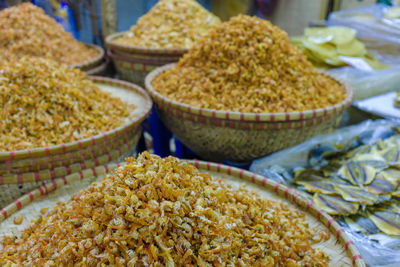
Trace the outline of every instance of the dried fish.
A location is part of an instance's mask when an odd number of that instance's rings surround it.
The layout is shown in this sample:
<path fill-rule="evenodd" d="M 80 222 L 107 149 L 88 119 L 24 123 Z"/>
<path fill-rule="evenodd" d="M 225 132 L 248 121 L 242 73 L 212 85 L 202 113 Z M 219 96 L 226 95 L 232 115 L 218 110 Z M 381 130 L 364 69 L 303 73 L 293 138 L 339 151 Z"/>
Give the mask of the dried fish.
<path fill-rule="evenodd" d="M 337 192 L 341 195 L 344 200 L 352 202 L 357 202 L 361 204 L 367 205 L 371 205 L 375 204 L 378 200 L 378 195 L 375 194 L 365 190 L 359 187 L 354 186 L 336 185 L 335 184 L 335 188 Z"/>
<path fill-rule="evenodd" d="M 384 194 L 393 192 L 396 188 L 398 184 L 397 182 L 394 182 L 385 178 L 380 176 L 380 174 L 378 174 L 376 178 L 375 178 L 373 182 L 366 186 L 366 188 L 369 192 L 377 194 Z"/>
<path fill-rule="evenodd" d="M 365 185 L 371 183 L 374 179 L 376 175 L 376 170 L 372 167 L 359 162 L 349 161 L 351 162 L 346 162 L 340 169 L 338 172 L 343 178 L 347 180 L 354 185 Z"/>
<path fill-rule="evenodd" d="M 377 227 L 383 232 L 389 235 L 400 235 L 400 214 L 394 213 L 390 211 L 376 211 L 374 212 L 369 214 L 368 218 L 372 220 Z"/>
<path fill-rule="evenodd" d="M 327 212 L 328 213 L 334 215 L 345 215 L 356 214 L 359 208 L 359 204 L 346 201 L 342 198 L 338 196 L 333 196 L 320 194 L 316 193 L 313 198 L 314 203 L 320 208 Z"/>
<path fill-rule="evenodd" d="M 301 182 L 297 183 L 303 185 L 306 190 L 310 192 L 316 193 L 329 194 L 336 194 L 335 189 L 335 184 L 330 182 L 314 181 L 316 182 Z"/>
<path fill-rule="evenodd" d="M 394 183 L 400 183 L 400 170 L 395 168 L 388 168 L 384 170 L 377 174 L 376 178 L 379 178 L 387 180 Z"/>
<path fill-rule="evenodd" d="M 380 232 L 380 231 L 371 220 L 365 217 L 356 215 L 351 215 L 349 216 L 344 218 L 344 220 L 350 228 L 357 232 L 360 232 L 364 234 L 375 234 Z"/>
<path fill-rule="evenodd" d="M 396 162 L 400 161 L 400 152 L 399 147 L 395 147 L 393 146 L 381 151 L 382 158 L 389 162 Z"/>
<path fill-rule="evenodd" d="M 322 181 L 326 180 L 322 173 L 318 171 L 307 169 L 299 169 L 294 172 L 294 179 L 295 183 L 300 184 L 304 182 L 311 182 Z"/>

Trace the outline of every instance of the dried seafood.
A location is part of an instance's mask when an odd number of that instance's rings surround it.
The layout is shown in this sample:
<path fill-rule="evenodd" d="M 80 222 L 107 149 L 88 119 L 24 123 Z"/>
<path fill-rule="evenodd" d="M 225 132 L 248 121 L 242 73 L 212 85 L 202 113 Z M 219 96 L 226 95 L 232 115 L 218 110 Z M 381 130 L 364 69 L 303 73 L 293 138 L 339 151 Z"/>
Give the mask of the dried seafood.
<path fill-rule="evenodd" d="M 240 15 L 226 22 L 216 26 L 197 43 L 179 61 L 175 67 L 166 71 L 155 77 L 152 84 L 155 90 L 173 100 L 197 107 L 228 111 L 243 112 L 287 112 L 308 110 L 330 106 L 337 104 L 345 99 L 346 93 L 342 85 L 331 78 L 317 71 L 300 51 L 290 43 L 287 33 L 267 21 L 254 17 Z"/>
<path fill-rule="evenodd" d="M 348 216 L 352 214 L 357 215 L 350 218 L 346 217 L 345 221 L 354 224 L 361 222 L 361 228 L 366 227 L 363 231 L 375 233 L 381 231 L 389 235 L 400 235 L 400 196 L 399 192 L 400 176 L 400 135 L 396 134 L 384 140 L 379 139 L 375 145 L 360 145 L 357 141 L 352 143 L 350 148 L 321 146 L 310 152 L 310 168 L 295 170 L 294 175 L 294 180 L 297 185 L 302 187 L 307 191 L 314 194 L 313 200 L 320 208 L 333 215 Z M 371 224 L 375 226 L 377 230 L 372 229 Z M 356 216 L 362 216 L 361 220 Z"/>
<path fill-rule="evenodd" d="M 98 183 L 93 184 L 72 197 L 68 202 L 60 203 L 45 216 L 23 231 L 21 237 L 6 237 L 3 243 L 4 248 L 0 255 L 0 260 L 5 264 L 53 266 L 93 266 L 97 265 L 128 266 L 298 266 L 328 266 L 328 259 L 325 253 L 318 249 L 313 249 L 311 243 L 330 238 L 328 233 L 309 228 L 303 213 L 290 209 L 281 202 L 263 199 L 256 192 L 249 192 L 243 187 L 235 189 L 220 180 L 216 180 L 208 174 L 201 173 L 193 166 L 172 157 L 162 159 L 145 152 L 136 159 L 128 158 L 125 166 L 121 167 Z"/>
<path fill-rule="evenodd" d="M 117 43 L 146 48 L 182 48 L 190 48 L 205 34 L 209 31 L 211 27 L 220 23 L 219 18 L 209 12 L 194 0 L 162 0 L 157 3 L 150 11 L 139 19 L 136 25 L 132 26 L 130 30 L 121 37 L 115 40 Z"/>
<path fill-rule="evenodd" d="M 0 123 L 0 151 L 8 151 L 55 145 L 90 137 L 115 128 L 122 125 L 129 115 L 128 106 L 121 99 L 112 97 L 107 93 L 102 91 L 78 69 L 70 69 L 66 66 L 44 58 L 24 57 L 20 60 L 0 63 Z"/>
<path fill-rule="evenodd" d="M 2 10 L 0 14 L 0 63 L 14 58 L 18 59 L 25 55 L 34 56 L 46 57 L 68 65 L 72 65 L 86 62 L 98 56 L 99 52 L 95 49 L 75 40 L 72 35 L 66 32 L 61 25 L 52 18 L 46 15 L 42 9 L 29 3 L 25 3 L 20 5 Z"/>

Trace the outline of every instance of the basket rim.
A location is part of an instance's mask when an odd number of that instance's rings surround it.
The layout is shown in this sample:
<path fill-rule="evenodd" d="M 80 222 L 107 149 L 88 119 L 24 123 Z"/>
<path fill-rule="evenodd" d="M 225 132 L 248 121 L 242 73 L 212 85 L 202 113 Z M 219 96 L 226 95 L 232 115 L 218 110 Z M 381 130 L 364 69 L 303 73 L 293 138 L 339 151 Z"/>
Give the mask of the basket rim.
<path fill-rule="evenodd" d="M 297 207 L 300 206 L 307 213 L 314 216 L 317 220 L 328 228 L 330 232 L 334 234 L 344 247 L 354 266 L 360 267 L 365 266 L 365 262 L 357 248 L 336 220 L 324 211 L 320 209 L 311 201 L 306 200 L 299 191 L 276 182 L 268 178 L 246 170 L 217 163 L 195 160 L 183 160 L 192 164 L 201 171 L 211 171 L 226 174 L 242 180 L 246 180 L 250 183 L 259 185 L 267 190 L 275 192 L 280 197 L 285 199 Z M 89 169 L 60 178 L 58 178 L 24 195 L 2 209 L 0 209 L 0 223 L 17 211 L 31 203 L 34 199 L 53 191 L 75 180 L 80 176 L 86 177 L 110 172 L 107 170 L 122 166 L 118 163 L 116 164 L 108 164 Z"/>
<path fill-rule="evenodd" d="M 131 128 L 134 128 L 140 125 L 145 119 L 151 111 L 153 103 L 151 98 L 145 90 L 138 85 L 128 82 L 115 79 L 97 76 L 89 76 L 87 77 L 96 83 L 118 86 L 132 90 L 140 94 L 144 98 L 143 107 L 143 111 L 131 120 L 116 128 L 103 133 L 100 133 L 91 137 L 67 143 L 46 147 L 40 147 L 29 149 L 10 151 L 0 151 L 0 159 L 1 161 L 18 159 L 40 157 L 38 156 L 45 156 L 67 152 L 93 145 L 102 140 L 106 140 L 114 136 L 120 135 L 123 132 Z"/>
<path fill-rule="evenodd" d="M 126 33 L 128 31 L 124 31 L 122 32 L 114 33 L 106 37 L 105 42 L 107 47 L 111 48 L 115 50 L 119 50 L 132 53 L 143 54 L 165 55 L 181 55 L 185 53 L 190 49 L 186 48 L 150 48 L 142 47 L 131 45 L 120 44 L 116 42 L 115 43 L 115 39 L 120 37 Z"/>
<path fill-rule="evenodd" d="M 76 68 L 83 69 L 94 66 L 101 62 L 103 59 L 105 55 L 105 50 L 101 47 L 97 45 L 93 44 L 88 44 L 84 43 L 84 45 L 94 48 L 99 52 L 97 56 L 84 62 L 75 64 L 69 65 L 70 68 Z"/>
<path fill-rule="evenodd" d="M 107 49 L 107 56 L 113 60 L 124 62 L 127 62 L 133 64 L 141 64 L 155 66 L 159 67 L 171 63 L 171 60 L 164 61 L 164 60 L 159 58 L 147 59 L 130 57 L 126 57 L 119 54 L 114 53 L 112 49 Z M 179 59 L 172 61 L 175 62 Z"/>
<path fill-rule="evenodd" d="M 339 83 L 342 84 L 346 92 L 346 98 L 341 102 L 335 105 L 323 108 L 310 110 L 289 112 L 271 113 L 255 113 L 224 111 L 213 109 L 195 107 L 170 99 L 156 91 L 152 86 L 152 81 L 156 76 L 165 71 L 174 67 L 177 63 L 171 63 L 155 69 L 148 74 L 145 79 L 145 87 L 148 92 L 156 103 L 161 102 L 164 106 L 202 117 L 208 117 L 236 121 L 267 122 L 277 122 L 300 121 L 328 116 L 328 114 L 338 114 L 351 105 L 354 97 L 354 93 L 352 87 L 346 82 L 336 78 L 326 73 L 322 72 L 325 75 L 330 77 Z"/>

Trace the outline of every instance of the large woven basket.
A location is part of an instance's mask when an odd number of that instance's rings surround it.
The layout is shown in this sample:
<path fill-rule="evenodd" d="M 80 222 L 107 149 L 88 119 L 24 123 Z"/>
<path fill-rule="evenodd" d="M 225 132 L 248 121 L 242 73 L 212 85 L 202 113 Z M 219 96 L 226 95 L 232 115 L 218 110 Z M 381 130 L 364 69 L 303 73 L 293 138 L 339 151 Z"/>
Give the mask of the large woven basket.
<path fill-rule="evenodd" d="M 329 266 L 354 266 L 361 267 L 366 265 L 354 244 L 337 222 L 323 211 L 318 209 L 312 202 L 308 200 L 299 192 L 261 176 L 239 169 L 213 163 L 198 161 L 194 161 L 193 164 L 203 172 L 208 172 L 214 177 L 221 178 L 234 187 L 238 187 L 240 184 L 245 183 L 248 189 L 257 191 L 263 198 L 281 201 L 293 209 L 301 209 L 305 214 L 310 227 L 324 231 L 328 230 L 331 234 L 329 240 L 313 245 L 313 247 L 318 248 L 327 253 L 330 259 Z M 117 167 L 116 163 L 109 165 L 97 167 L 91 170 L 86 170 L 79 175 L 75 174 L 58 179 L 46 184 L 16 200 L 5 208 L 0 210 L 0 238 L 5 235 L 18 235 L 20 231 L 26 228 L 32 220 L 37 219 L 41 214 L 40 210 L 44 208 L 53 208 L 56 204 L 56 202 L 69 200 L 72 195 L 89 186 L 93 181 L 97 181 L 103 178 L 106 172 Z M 23 218 L 22 224 L 18 225 L 14 224 L 14 218 Z"/>
<path fill-rule="evenodd" d="M 229 112 L 194 107 L 171 100 L 154 90 L 152 86 L 152 78 L 175 65 L 171 64 L 156 69 L 146 77 L 145 86 L 156 104 L 159 116 L 168 128 L 187 146 L 199 156 L 205 159 L 215 161 L 229 160 L 235 162 L 248 162 L 274 152 L 300 143 L 316 135 L 328 133 L 338 127 L 344 109 L 351 105 L 353 97 L 353 89 L 343 82 L 347 94 L 346 99 L 335 106 L 313 110 L 285 113 L 251 113 Z"/>
<path fill-rule="evenodd" d="M 82 71 L 86 71 L 94 68 L 101 64 L 104 58 L 105 54 L 105 53 L 104 49 L 99 46 L 92 44 L 85 44 L 86 46 L 91 47 L 97 50 L 98 52 L 97 56 L 85 62 L 83 62 L 76 64 L 71 65 L 68 67 L 74 68 L 78 68 L 82 70 Z"/>
<path fill-rule="evenodd" d="M 114 41 L 123 35 L 123 32 L 110 35 L 106 38 L 107 52 L 108 55 L 112 60 L 121 79 L 129 81 L 144 86 L 144 80 L 148 73 L 156 68 L 170 63 L 177 62 L 182 55 L 187 52 L 187 49 L 163 49 L 145 48 L 120 44 Z"/>
<path fill-rule="evenodd" d="M 102 90 L 110 93 L 114 96 L 119 97 L 129 104 L 134 104 L 136 108 L 131 111 L 131 118 L 125 122 L 125 124 L 117 128 L 93 137 L 55 146 L 16 151 L 0 152 L 0 206 L 30 189 L 45 181 L 57 178 L 117 160 L 122 156 L 129 156 L 133 153 L 142 131 L 140 124 L 148 115 L 152 106 L 152 101 L 146 92 L 139 87 L 133 84 L 108 78 L 96 77 L 91 77 Z"/>

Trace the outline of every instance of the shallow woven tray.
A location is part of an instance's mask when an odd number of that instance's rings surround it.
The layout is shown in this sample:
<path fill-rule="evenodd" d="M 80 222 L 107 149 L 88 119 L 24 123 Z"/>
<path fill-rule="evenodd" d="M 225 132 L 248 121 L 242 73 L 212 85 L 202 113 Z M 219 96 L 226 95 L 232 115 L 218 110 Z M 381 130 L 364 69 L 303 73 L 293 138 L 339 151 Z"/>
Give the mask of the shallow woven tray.
<path fill-rule="evenodd" d="M 175 64 L 170 64 L 153 70 L 145 79 L 145 86 L 156 105 L 159 116 L 168 128 L 187 146 L 198 155 L 205 159 L 215 161 L 227 160 L 237 162 L 248 162 L 282 149 L 302 142 L 316 135 L 328 133 L 338 127 L 344 110 L 351 105 L 353 97 L 353 90 L 347 83 L 340 81 L 345 87 L 347 94 L 346 99 L 337 105 L 318 109 L 298 112 L 278 113 L 251 113 L 231 112 L 193 107 L 189 105 L 172 100 L 162 95 L 151 86 L 153 78 L 166 70 L 172 68 Z"/>
<path fill-rule="evenodd" d="M 112 142 L 101 142 L 97 143 L 97 146 L 92 147 L 88 147 L 84 149 L 77 151 L 68 152 L 64 154 L 58 154 L 51 158 L 45 156 L 43 157 L 31 158 L 19 160 L 9 161 L 5 161 L 0 163 L 0 174 L 26 172 L 35 171 L 63 166 L 83 161 L 86 159 L 96 158 L 97 157 L 108 153 L 113 150 L 117 149 L 126 143 L 136 135 L 138 131 L 140 131 L 139 127 L 137 127 L 131 131 L 127 132 L 120 136 Z"/>
<path fill-rule="evenodd" d="M 102 76 L 106 74 L 107 68 L 109 63 L 109 59 L 107 57 L 107 59 L 103 61 L 98 65 L 93 67 L 93 68 L 86 70 L 85 71 L 87 75 L 91 75 Z"/>
<path fill-rule="evenodd" d="M 114 50 L 123 51 L 132 54 L 132 53 L 146 55 L 157 55 L 161 56 L 182 55 L 188 51 L 188 49 L 177 48 L 175 49 L 170 49 L 164 48 L 166 49 L 156 48 L 146 48 L 129 45 L 121 44 L 120 44 L 114 41 L 126 33 L 127 32 L 119 32 L 121 33 L 117 33 L 109 35 L 105 40 L 107 48 L 111 48 Z"/>
<path fill-rule="evenodd" d="M 104 59 L 105 53 L 104 49 L 102 47 L 92 44 L 85 44 L 86 46 L 94 48 L 98 51 L 98 55 L 95 57 L 85 62 L 80 63 L 71 65 L 68 67 L 74 68 L 78 68 L 82 70 L 82 71 L 86 71 L 91 69 L 99 65 L 102 61 Z"/>
<path fill-rule="evenodd" d="M 244 182 L 247 184 L 247 188 L 255 190 L 265 198 L 282 201 L 294 209 L 302 209 L 306 214 L 306 219 L 311 227 L 323 230 L 328 228 L 332 235 L 329 240 L 314 245 L 315 248 L 319 248 L 328 254 L 330 258 L 329 266 L 366 266 L 356 247 L 336 221 L 322 210 L 318 210 L 312 202 L 307 202 L 298 191 L 292 189 L 261 176 L 239 169 L 217 164 L 205 162 L 195 161 L 194 165 L 201 170 L 205 172 L 209 172 L 212 176 L 221 178 L 236 187 Z M 19 231 L 27 227 L 30 221 L 37 218 L 41 215 L 40 210 L 43 208 L 53 208 L 57 201 L 68 201 L 72 195 L 89 186 L 91 182 L 101 179 L 107 168 L 98 167 L 93 171 L 86 171 L 83 175 L 84 180 L 78 175 L 67 176 L 63 179 L 58 179 L 22 197 L 0 211 L 0 238 L 5 235 L 15 234 L 18 235 Z M 15 225 L 13 221 L 15 216 L 23 216 L 23 221 L 21 225 Z M 115 168 L 117 166 L 113 165 L 107 169 Z M 95 172 L 99 177 L 93 177 Z"/>
<path fill-rule="evenodd" d="M 134 117 L 123 125 L 117 128 L 101 134 L 88 138 L 64 144 L 57 145 L 49 147 L 44 147 L 24 150 L 14 151 L 0 152 L 0 162 L 18 160 L 28 158 L 47 157 L 50 159 L 55 157 L 55 155 L 67 153 L 73 151 L 79 154 L 79 151 L 86 148 L 95 146 L 100 142 L 108 142 L 111 140 L 117 139 L 127 131 L 131 131 L 140 125 L 143 120 L 147 117 L 151 110 L 152 102 L 149 96 L 143 89 L 136 85 L 122 81 L 101 77 L 91 77 L 101 89 L 112 94 L 111 95 L 119 97 L 129 104 L 134 104 L 136 108 L 131 113 Z"/>

